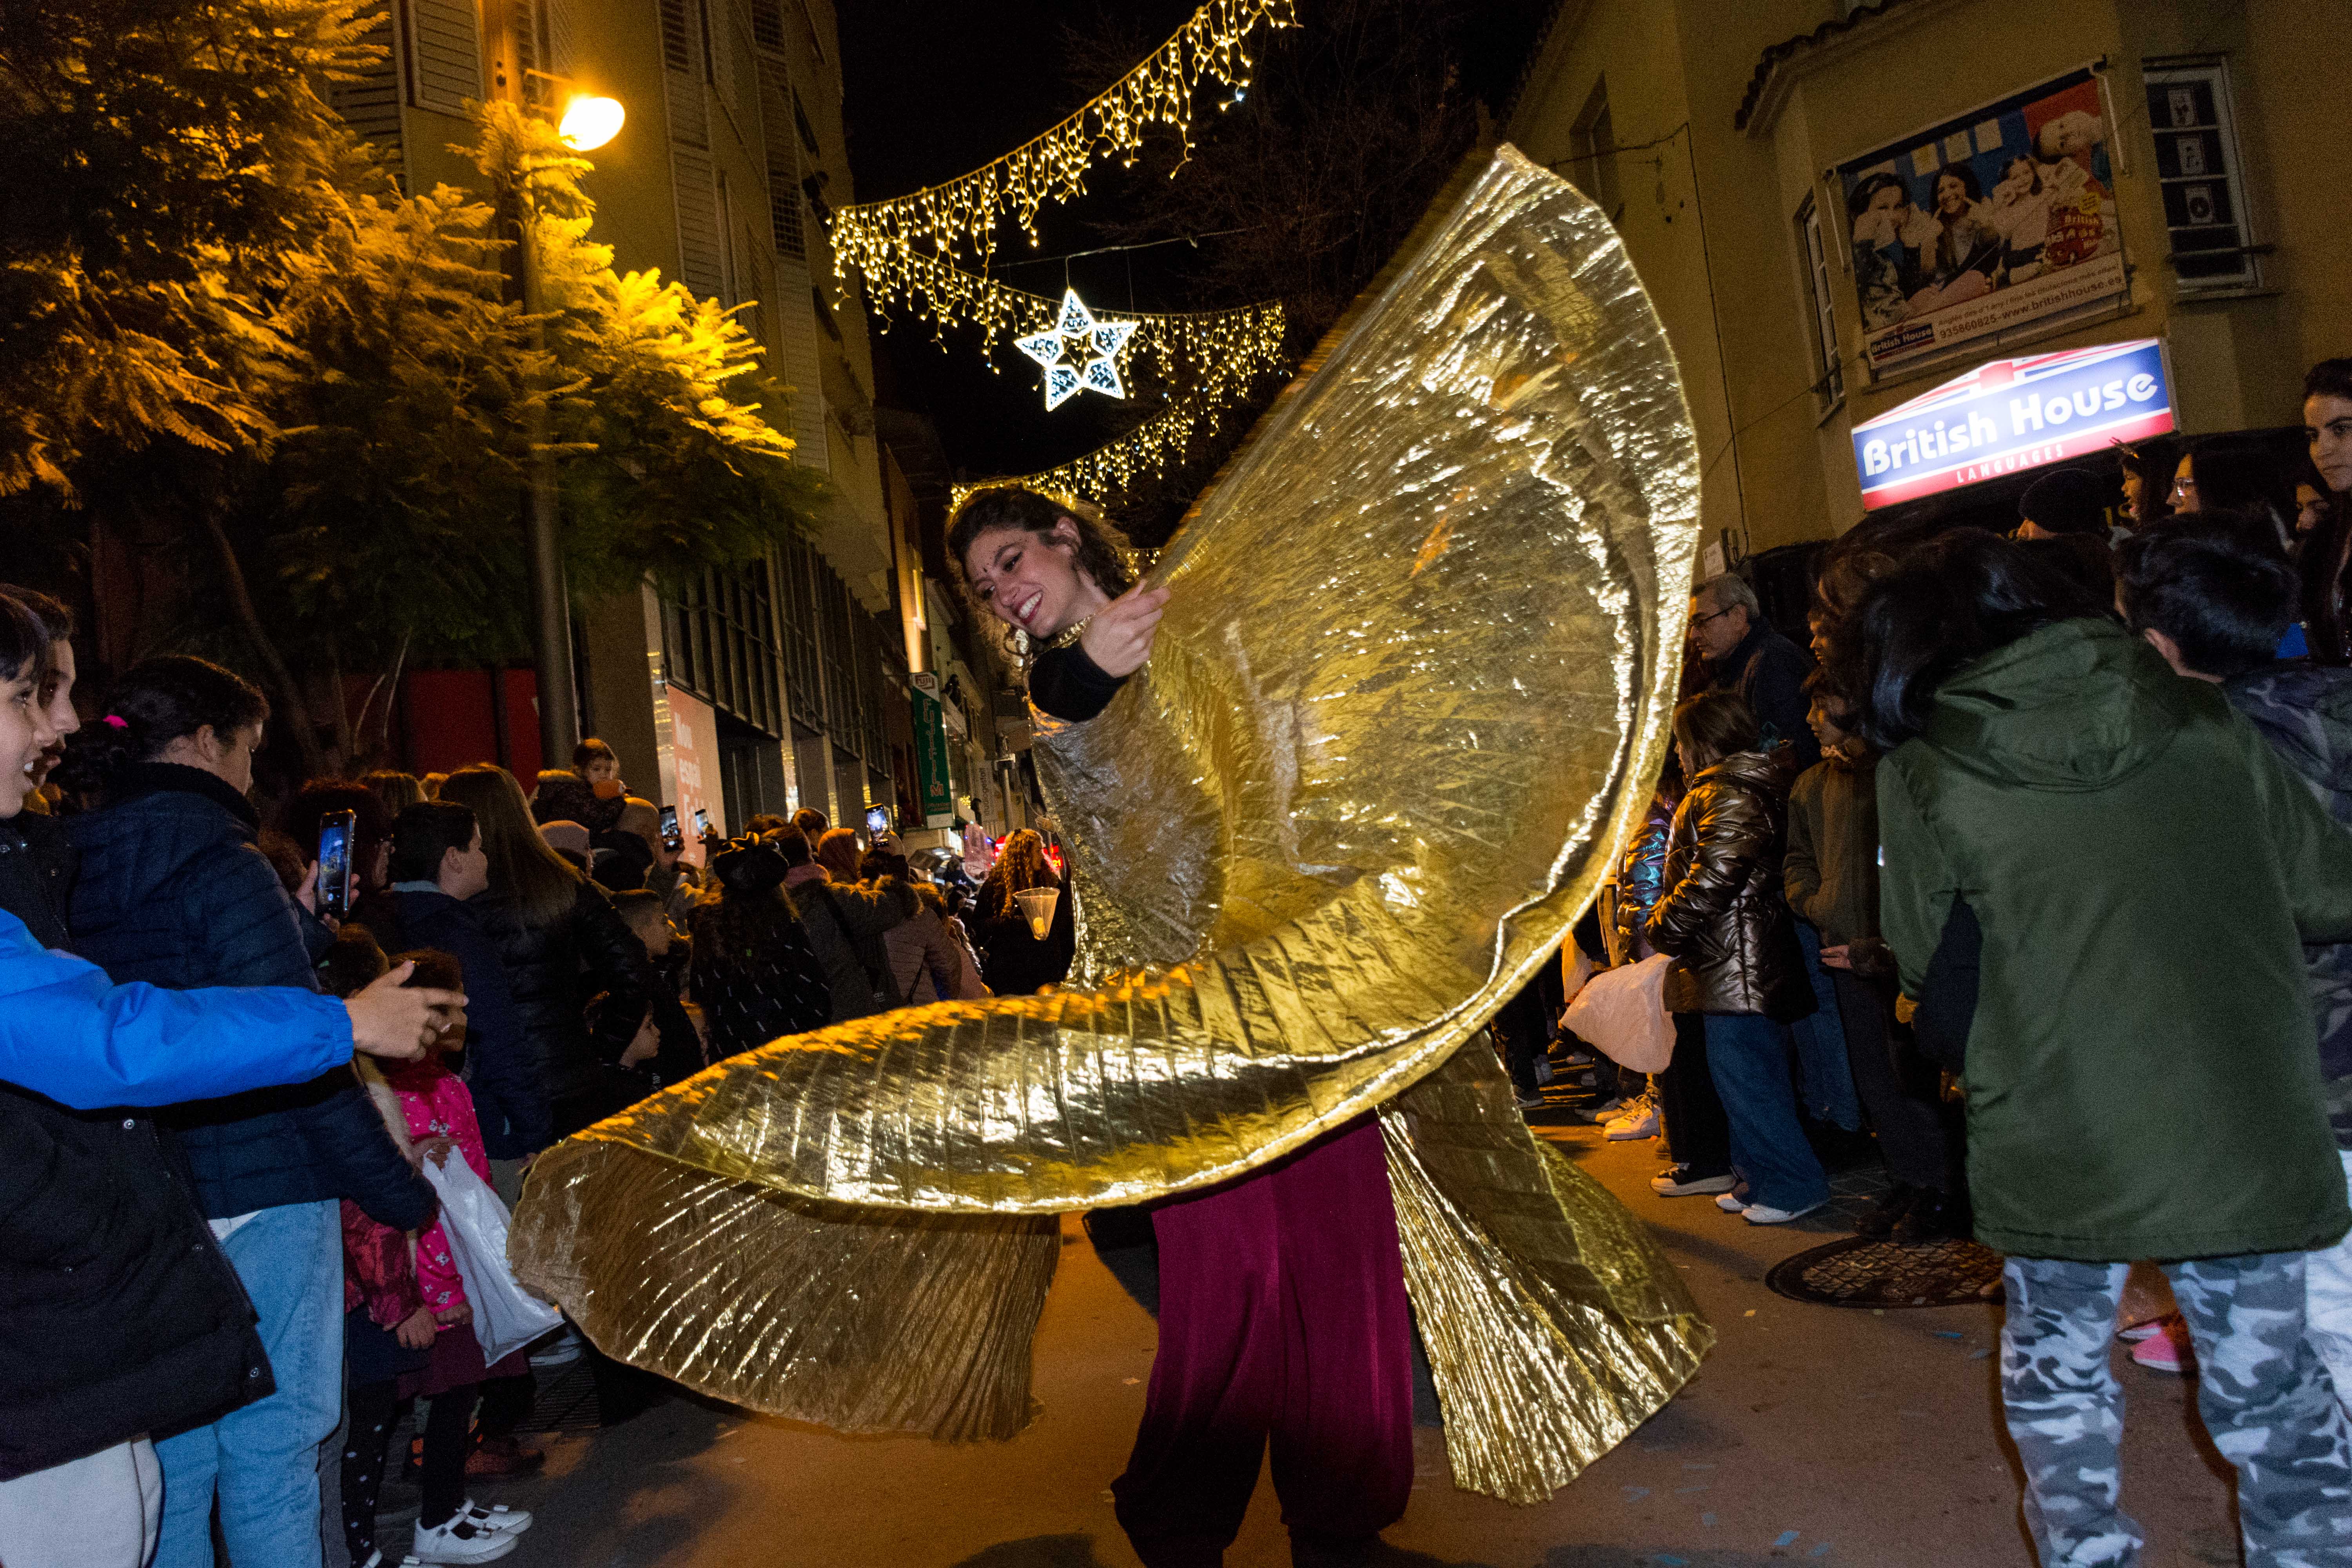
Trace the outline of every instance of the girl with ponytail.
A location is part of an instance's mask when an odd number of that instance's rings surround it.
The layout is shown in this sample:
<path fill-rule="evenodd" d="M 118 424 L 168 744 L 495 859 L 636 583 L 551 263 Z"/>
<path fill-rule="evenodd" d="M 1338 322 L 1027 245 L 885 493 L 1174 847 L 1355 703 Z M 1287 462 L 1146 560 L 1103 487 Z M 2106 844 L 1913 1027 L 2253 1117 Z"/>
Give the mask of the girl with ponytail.
<path fill-rule="evenodd" d="M 243 1563 L 315 1562 L 319 1556 L 316 1448 L 334 1429 L 341 1408 L 342 1300 L 340 1200 L 348 1198 L 380 1225 L 408 1231 L 431 1220 L 434 1194 L 398 1149 L 346 1063 L 306 1084 L 173 1107 L 163 1114 L 187 1160 L 196 1201 L 248 1296 L 277 1379 L 274 1394 L 155 1443 L 165 1493 L 158 1562 L 210 1561 L 215 1503 L 231 1557 Z M 260 825 L 247 795 L 269 706 L 257 689 L 229 670 L 196 658 L 147 659 L 126 673 L 68 746 L 59 782 L 98 798 L 102 808 L 68 822 L 80 863 L 68 915 L 76 949 L 120 983 L 140 981 L 168 988 L 283 986 L 317 991 L 313 966 L 331 935 L 291 900 L 257 843 Z"/>
<path fill-rule="evenodd" d="M 56 777 L 62 787 L 104 799 L 127 787 L 140 765 L 158 763 L 195 768 L 216 776 L 241 795 L 251 787 L 251 761 L 270 710 L 261 690 L 226 668 L 194 657 L 168 656 L 141 662 L 119 680 L 99 721 L 84 727 L 70 742 Z"/>

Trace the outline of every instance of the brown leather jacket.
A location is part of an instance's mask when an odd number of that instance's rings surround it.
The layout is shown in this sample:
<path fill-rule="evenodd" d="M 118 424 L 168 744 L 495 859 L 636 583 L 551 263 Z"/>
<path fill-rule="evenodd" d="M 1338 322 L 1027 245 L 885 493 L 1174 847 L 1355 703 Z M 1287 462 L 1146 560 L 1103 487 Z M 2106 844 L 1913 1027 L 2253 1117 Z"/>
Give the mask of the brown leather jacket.
<path fill-rule="evenodd" d="M 1767 1015 L 1787 1022 L 1809 1014 L 1816 1006 L 1781 885 L 1785 820 L 1781 766 L 1763 752 L 1743 752 L 1700 771 L 1676 813 L 1669 834 L 1662 893 L 1643 926 L 1653 947 L 1675 957 L 1664 984 L 1664 1004 L 1670 1012 Z"/>

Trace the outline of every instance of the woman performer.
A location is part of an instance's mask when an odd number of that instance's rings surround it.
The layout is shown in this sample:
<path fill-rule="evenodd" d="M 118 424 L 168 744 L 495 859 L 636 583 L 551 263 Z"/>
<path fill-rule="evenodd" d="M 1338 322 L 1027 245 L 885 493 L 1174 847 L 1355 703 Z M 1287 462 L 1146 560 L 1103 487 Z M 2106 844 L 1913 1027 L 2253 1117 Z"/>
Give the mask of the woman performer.
<path fill-rule="evenodd" d="M 1113 1484 L 1117 1516 L 1146 1568 L 1214 1568 L 1239 1531 L 1270 1438 L 1274 1480 L 1297 1565 L 1365 1562 L 1405 1509 L 1412 1480 L 1411 1326 L 1395 1214 L 1377 1119 L 1369 1113 L 1248 1176 L 1160 1204 L 1151 1213 L 1160 1257 L 1159 1344 L 1135 1447 L 1126 1472 Z M 1049 715 L 1074 721 L 1092 721 L 1149 657 L 1169 590 L 1140 588 L 1127 565 L 1128 542 L 1089 510 L 1013 487 L 983 491 L 958 511 L 948 549 L 976 604 L 1029 639 L 1031 700 Z"/>

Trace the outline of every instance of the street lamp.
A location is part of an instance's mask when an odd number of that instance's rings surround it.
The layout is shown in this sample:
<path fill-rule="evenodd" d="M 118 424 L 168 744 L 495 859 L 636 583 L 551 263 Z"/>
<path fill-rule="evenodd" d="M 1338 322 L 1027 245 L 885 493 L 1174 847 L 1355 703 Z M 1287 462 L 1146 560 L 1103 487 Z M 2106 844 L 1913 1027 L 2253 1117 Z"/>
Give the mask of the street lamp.
<path fill-rule="evenodd" d="M 534 419 L 525 536 L 542 769 L 564 767 L 579 737 L 577 692 L 572 662 L 568 596 L 560 549 L 558 477 L 543 406 Z M 492 5 L 484 9 L 492 18 L 493 96 L 532 114 L 548 115 L 528 83 L 533 77 L 562 90 L 574 86 L 568 79 L 526 68 L 517 68 L 520 40 L 512 31 L 518 7 Z M 625 116 L 623 105 L 612 98 L 574 91 L 566 99 L 557 127 L 557 137 L 571 150 L 584 152 L 605 145 L 621 130 Z M 523 310 L 535 318 L 542 313 L 541 284 L 530 224 L 520 207 L 505 215 L 518 240 L 510 255 Z M 534 339 L 543 344 L 543 329 L 533 327 Z"/>
<path fill-rule="evenodd" d="M 575 93 L 566 103 L 558 128 L 559 140 L 574 152 L 591 152 L 609 142 L 623 126 L 626 115 L 623 105 L 613 98 Z"/>

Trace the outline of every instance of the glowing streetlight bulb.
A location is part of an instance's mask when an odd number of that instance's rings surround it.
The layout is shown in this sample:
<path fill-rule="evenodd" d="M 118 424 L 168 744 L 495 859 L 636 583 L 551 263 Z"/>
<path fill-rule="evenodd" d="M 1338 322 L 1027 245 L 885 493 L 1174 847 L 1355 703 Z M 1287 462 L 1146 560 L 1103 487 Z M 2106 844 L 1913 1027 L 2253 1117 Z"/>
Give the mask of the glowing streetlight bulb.
<path fill-rule="evenodd" d="M 559 139 L 572 150 L 583 152 L 596 150 L 611 141 L 622 128 L 626 115 L 623 104 L 611 97 L 575 95 L 567 101 L 559 127 Z"/>

